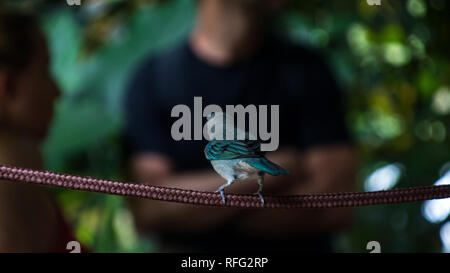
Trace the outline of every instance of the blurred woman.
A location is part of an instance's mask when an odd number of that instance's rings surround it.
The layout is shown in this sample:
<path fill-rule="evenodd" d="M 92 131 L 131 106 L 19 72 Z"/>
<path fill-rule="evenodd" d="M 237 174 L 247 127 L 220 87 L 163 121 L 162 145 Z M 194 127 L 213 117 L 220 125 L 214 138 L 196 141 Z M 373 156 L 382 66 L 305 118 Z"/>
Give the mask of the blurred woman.
<path fill-rule="evenodd" d="M 38 24 L 32 16 L 9 12 L 0 10 L 0 164 L 38 169 L 42 168 L 42 161 L 39 149 L 40 143 L 46 135 L 53 113 L 53 104 L 60 93 L 49 72 L 49 55 L 43 33 L 38 29 Z M 0 181 L 0 252 L 53 252 L 64 251 L 70 237 L 67 227 L 54 200 L 46 188 L 6 181 Z"/>

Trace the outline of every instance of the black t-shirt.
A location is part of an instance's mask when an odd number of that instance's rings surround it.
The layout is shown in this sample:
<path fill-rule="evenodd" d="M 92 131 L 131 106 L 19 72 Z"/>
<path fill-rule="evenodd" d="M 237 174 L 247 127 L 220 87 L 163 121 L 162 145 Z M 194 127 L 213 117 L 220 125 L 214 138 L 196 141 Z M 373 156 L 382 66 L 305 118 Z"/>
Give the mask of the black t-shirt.
<path fill-rule="evenodd" d="M 211 169 L 211 165 L 205 157 L 203 152 L 207 140 L 175 141 L 171 135 L 171 126 L 178 118 L 171 117 L 171 110 L 175 105 L 182 104 L 189 106 L 193 115 L 194 96 L 202 97 L 203 107 L 210 104 L 217 104 L 225 111 L 225 105 L 279 105 L 280 113 L 279 125 L 280 139 L 279 147 L 292 146 L 305 150 L 314 146 L 349 141 L 348 135 L 341 106 L 341 93 L 329 70 L 318 56 L 302 47 L 289 44 L 277 39 L 267 39 L 257 52 L 247 59 L 224 67 L 216 67 L 205 62 L 196 56 L 186 41 L 169 50 L 146 59 L 138 68 L 134 74 L 126 94 L 125 105 L 125 137 L 127 150 L 130 154 L 153 152 L 164 154 L 172 159 L 178 171 L 198 169 Z M 223 227 L 227 237 L 231 236 L 230 227 Z M 209 235 L 217 235 L 221 231 L 215 230 Z M 202 239 L 210 236 L 203 234 Z M 232 242 L 232 237 L 225 240 Z"/>

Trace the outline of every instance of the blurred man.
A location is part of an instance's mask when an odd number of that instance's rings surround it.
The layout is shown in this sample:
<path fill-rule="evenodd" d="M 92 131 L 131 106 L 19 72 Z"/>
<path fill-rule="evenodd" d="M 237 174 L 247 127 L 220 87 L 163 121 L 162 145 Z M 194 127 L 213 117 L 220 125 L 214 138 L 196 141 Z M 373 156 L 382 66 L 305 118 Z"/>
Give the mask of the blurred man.
<path fill-rule="evenodd" d="M 202 97 L 203 105 L 216 104 L 225 109 L 225 105 L 280 105 L 280 149 L 267 155 L 269 159 L 292 172 L 291 176 L 266 178 L 263 194 L 277 194 L 282 195 L 347 191 L 353 190 L 355 179 L 355 159 L 343 119 L 340 92 L 328 69 L 317 56 L 301 47 L 292 45 L 275 36 L 269 31 L 268 24 L 283 5 L 282 1 L 224 0 L 198 0 L 198 16 L 196 25 L 188 39 L 174 48 L 145 60 L 136 72 L 126 95 L 126 139 L 133 178 L 142 183 L 177 188 L 207 191 L 214 191 L 225 182 L 213 169 L 202 153 L 207 141 L 174 141 L 171 136 L 171 126 L 175 120 L 171 116 L 171 109 L 178 104 L 185 104 L 193 109 L 194 96 Z M 144 232 L 157 235 L 163 251 L 288 251 L 331 251 L 329 236 L 349 223 L 352 212 L 348 209 L 309 210 L 246 210 L 200 207 L 182 204 L 135 199 L 132 205 L 138 227 Z M 233 183 L 225 192 L 244 193 L 255 193 L 258 183 Z"/>

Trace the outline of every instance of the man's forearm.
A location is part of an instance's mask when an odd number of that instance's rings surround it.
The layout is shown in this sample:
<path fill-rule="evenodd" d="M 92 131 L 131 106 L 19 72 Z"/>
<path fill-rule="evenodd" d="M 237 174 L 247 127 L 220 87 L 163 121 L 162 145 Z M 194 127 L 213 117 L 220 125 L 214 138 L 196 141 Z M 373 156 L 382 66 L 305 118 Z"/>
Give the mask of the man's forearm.
<path fill-rule="evenodd" d="M 230 221 L 235 216 L 239 215 L 239 220 L 235 221 L 242 229 L 266 232 L 284 232 L 333 228 L 344 225 L 350 217 L 352 211 L 347 209 L 337 210 L 290 210 L 286 211 L 276 210 L 248 210 L 202 207 L 185 204 L 138 199 L 134 199 L 132 203 L 138 226 L 142 229 L 156 231 L 193 231 L 200 232 Z M 270 154 L 268 158 L 292 171 L 291 175 L 274 177 L 266 174 L 265 179 L 263 194 L 281 195 L 315 193 L 352 190 L 354 185 L 353 155 L 347 147 L 327 148 L 305 155 L 298 154 L 293 149 Z M 159 179 L 148 181 L 152 185 L 213 192 L 226 181 L 212 170 L 192 173 L 166 175 Z M 254 193 L 258 187 L 256 181 L 238 181 L 228 188 L 226 192 L 241 193 Z"/>
<path fill-rule="evenodd" d="M 355 190 L 356 180 L 356 158 L 352 149 L 348 146 L 343 145 L 314 150 L 311 154 L 305 156 L 303 163 L 306 174 L 302 180 L 296 181 L 286 184 L 290 186 L 285 190 L 291 194 L 315 194 L 337 192 L 347 192 Z M 353 209 L 349 208 L 339 208 L 335 209 L 302 209 L 280 210 L 263 210 L 252 213 L 246 217 L 242 217 L 242 221 L 239 226 L 244 231 L 254 233 L 260 232 L 265 234 L 272 233 L 273 235 L 303 232 L 325 232 L 342 228 L 348 225 L 352 219 Z M 294 180 L 298 178 L 292 177 Z"/>
<path fill-rule="evenodd" d="M 132 203 L 138 225 L 145 229 L 158 230 L 184 230 L 189 229 L 197 231 L 219 225 L 240 212 L 241 210 L 237 209 L 223 208 L 201 207 L 188 204 L 183 204 L 170 202 L 143 200 L 145 199 L 133 199 Z M 194 190 L 213 192 L 226 181 L 213 171 L 203 171 L 201 172 L 185 174 L 176 174 L 151 183 L 153 185 Z M 255 181 L 238 181 L 228 188 L 226 192 L 239 193 L 247 194 L 256 192 L 258 185 Z M 277 181 L 268 180 L 264 187 L 266 192 L 275 193 L 280 189 L 283 189 L 283 177 Z"/>
<path fill-rule="evenodd" d="M 232 211 L 222 209 L 203 207 L 198 207 L 188 204 L 184 204 L 169 202 L 145 200 L 146 199 L 132 199 L 132 205 L 138 225 L 144 230 L 161 231 L 159 230 L 170 231 L 197 230 L 204 228 L 206 229 L 218 224 L 233 215 Z M 150 181 L 152 185 L 176 188 L 205 191 L 212 191 L 223 182 L 220 178 L 212 172 L 205 171 L 195 173 L 176 175 L 176 174 L 154 181 Z"/>

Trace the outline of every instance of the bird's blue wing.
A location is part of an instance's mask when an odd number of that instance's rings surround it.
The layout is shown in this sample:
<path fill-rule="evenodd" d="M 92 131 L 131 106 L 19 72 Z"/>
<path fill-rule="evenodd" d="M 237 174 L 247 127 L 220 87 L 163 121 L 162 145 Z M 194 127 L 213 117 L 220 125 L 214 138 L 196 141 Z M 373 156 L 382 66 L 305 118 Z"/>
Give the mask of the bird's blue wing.
<path fill-rule="evenodd" d="M 274 163 L 270 161 L 264 157 L 261 157 L 257 158 L 245 158 L 241 160 L 256 168 L 260 170 L 275 176 L 278 175 L 289 175 L 290 171 L 284 169 Z"/>
<path fill-rule="evenodd" d="M 278 175 L 286 175 L 290 174 L 290 171 L 284 169 L 274 163 L 270 161 L 264 157 L 260 150 L 260 144 L 258 141 L 248 140 L 243 141 L 235 140 L 230 141 L 224 140 L 211 140 L 205 148 L 205 155 L 208 160 L 217 160 L 236 159 L 241 158 L 245 162 L 254 167 L 264 172 L 275 176 Z"/>
<path fill-rule="evenodd" d="M 255 140 L 234 140 L 230 141 L 226 140 L 211 140 L 205 148 L 205 155 L 208 160 L 213 160 L 232 159 L 243 158 L 262 157 L 262 153 L 260 151 L 260 143 Z"/>

